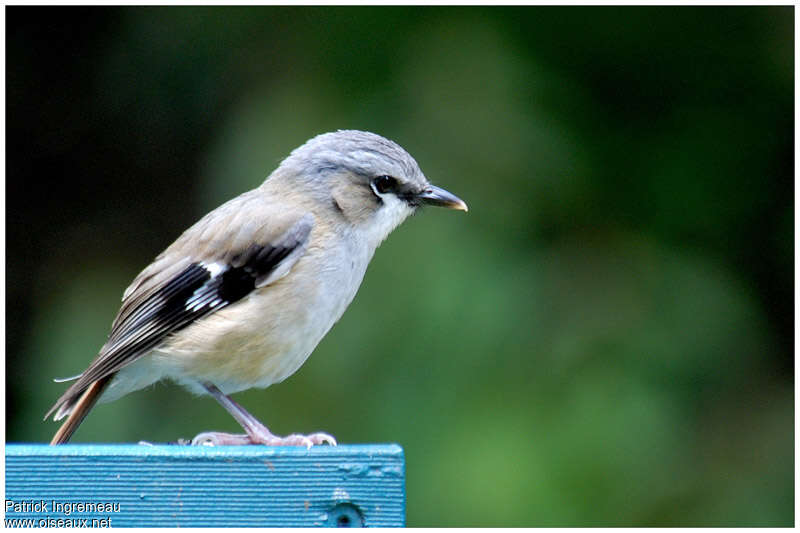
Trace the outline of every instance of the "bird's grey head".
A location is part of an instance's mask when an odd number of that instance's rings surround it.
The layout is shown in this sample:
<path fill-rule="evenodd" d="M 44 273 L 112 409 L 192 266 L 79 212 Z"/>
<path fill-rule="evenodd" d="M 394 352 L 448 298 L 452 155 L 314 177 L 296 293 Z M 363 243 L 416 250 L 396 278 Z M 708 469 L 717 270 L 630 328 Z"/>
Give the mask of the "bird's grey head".
<path fill-rule="evenodd" d="M 376 134 L 353 130 L 342 130 L 316 136 L 292 152 L 281 164 L 273 177 L 290 181 L 295 191 L 312 197 L 315 205 L 329 211 L 331 216 L 339 218 L 367 233 L 377 245 L 398 225 L 422 205 L 434 205 L 467 211 L 467 205 L 451 193 L 430 184 L 413 158 L 399 145 Z"/>

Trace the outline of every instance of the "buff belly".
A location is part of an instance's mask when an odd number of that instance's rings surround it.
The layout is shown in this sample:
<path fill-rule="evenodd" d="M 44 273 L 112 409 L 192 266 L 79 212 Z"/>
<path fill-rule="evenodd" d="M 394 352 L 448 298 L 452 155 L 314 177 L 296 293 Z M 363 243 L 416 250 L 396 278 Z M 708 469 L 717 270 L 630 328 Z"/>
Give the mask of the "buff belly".
<path fill-rule="evenodd" d="M 170 337 L 156 349 L 120 370 L 102 397 L 102 402 L 110 401 L 166 378 L 173 380 L 197 394 L 206 394 L 201 383 L 213 383 L 224 393 L 229 394 L 255 387 L 262 388 L 282 381 L 291 375 L 303 364 L 320 341 L 341 316 L 354 297 L 365 269 L 365 264 L 363 269 L 312 276 L 308 274 L 316 282 L 304 284 L 304 294 L 295 294 L 292 288 L 298 285 L 286 283 L 285 278 L 257 290 L 235 304 L 217 311 L 180 331 L 180 335 Z M 304 267 L 302 259 L 296 266 L 294 274 L 303 274 Z M 357 284 L 341 277 L 359 276 Z M 265 291 L 259 298 L 258 291 Z"/>

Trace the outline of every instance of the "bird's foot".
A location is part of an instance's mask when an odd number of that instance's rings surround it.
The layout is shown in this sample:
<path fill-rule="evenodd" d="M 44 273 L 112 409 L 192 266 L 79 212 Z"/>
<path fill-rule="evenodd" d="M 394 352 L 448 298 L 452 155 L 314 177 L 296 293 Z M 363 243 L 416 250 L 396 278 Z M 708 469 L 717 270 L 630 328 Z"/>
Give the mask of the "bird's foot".
<path fill-rule="evenodd" d="M 233 434 L 221 432 L 204 432 L 195 436 L 189 443 L 192 445 L 214 446 L 227 445 L 247 445 L 252 443 L 246 434 Z"/>
<path fill-rule="evenodd" d="M 309 435 L 292 434 L 286 437 L 280 437 L 272 434 L 269 429 L 228 396 L 223 393 L 212 383 L 202 383 L 205 388 L 237 421 L 246 431 L 245 435 L 211 432 L 201 433 L 192 440 L 192 444 L 199 445 L 238 445 L 259 444 L 271 446 L 305 446 L 306 448 L 325 443 L 335 446 L 337 441 L 330 435 L 323 433 L 316 433 Z"/>
<path fill-rule="evenodd" d="M 328 444 L 335 447 L 337 444 L 336 439 L 332 436 L 328 434 L 319 432 L 308 435 L 294 434 L 284 437 L 272 436 L 272 439 L 268 442 L 262 442 L 265 444 L 275 446 L 303 446 L 310 448 L 314 445 Z"/>
<path fill-rule="evenodd" d="M 334 446 L 338 444 L 333 436 L 323 433 L 316 433 L 308 435 L 293 434 L 285 437 L 281 437 L 271 434 L 268 430 L 254 435 L 240 434 L 233 434 L 218 432 L 206 432 L 199 434 L 192 439 L 191 445 L 206 445 L 210 446 L 221 445 L 241 445 L 260 444 L 270 446 L 304 446 L 309 449 L 314 445 L 328 444 Z"/>

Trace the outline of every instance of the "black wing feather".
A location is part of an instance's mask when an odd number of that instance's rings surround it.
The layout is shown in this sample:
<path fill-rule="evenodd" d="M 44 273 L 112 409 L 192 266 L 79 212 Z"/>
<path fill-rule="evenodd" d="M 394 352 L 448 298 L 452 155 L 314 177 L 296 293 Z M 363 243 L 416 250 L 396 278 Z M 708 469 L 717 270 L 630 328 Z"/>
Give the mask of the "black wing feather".
<path fill-rule="evenodd" d="M 96 359 L 80 377 L 60 398 L 46 416 L 78 396 L 93 382 L 116 372 L 156 347 L 169 335 L 186 327 L 201 318 L 242 299 L 250 293 L 277 268 L 280 263 L 306 240 L 310 231 L 310 224 L 288 231 L 286 237 L 274 245 L 251 244 L 245 251 L 230 258 L 226 264 L 197 262 L 192 263 L 128 312 L 115 323 L 105 346 Z"/>

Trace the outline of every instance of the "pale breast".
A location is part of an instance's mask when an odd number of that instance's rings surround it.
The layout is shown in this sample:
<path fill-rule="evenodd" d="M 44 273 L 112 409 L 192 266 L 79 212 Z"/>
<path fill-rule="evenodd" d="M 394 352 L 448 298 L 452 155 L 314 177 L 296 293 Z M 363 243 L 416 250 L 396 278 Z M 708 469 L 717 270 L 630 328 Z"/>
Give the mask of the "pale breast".
<path fill-rule="evenodd" d="M 265 387 L 285 379 L 301 366 L 324 336 L 339 319 L 356 294 L 372 254 L 369 250 L 359 249 L 345 234 L 339 233 L 329 240 L 313 239 L 306 254 L 298 260 L 287 276 L 255 291 L 234 305 L 220 310 L 183 330 L 152 354 L 153 363 L 162 369 L 164 377 L 170 377 L 199 393 L 197 382 L 212 382 L 226 394 L 254 387 Z"/>

